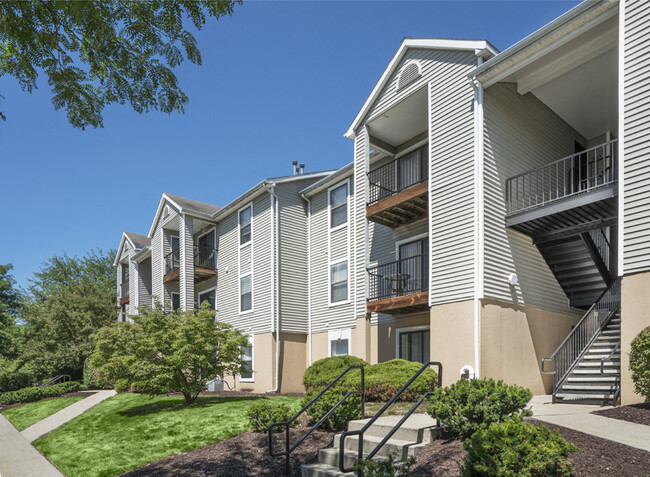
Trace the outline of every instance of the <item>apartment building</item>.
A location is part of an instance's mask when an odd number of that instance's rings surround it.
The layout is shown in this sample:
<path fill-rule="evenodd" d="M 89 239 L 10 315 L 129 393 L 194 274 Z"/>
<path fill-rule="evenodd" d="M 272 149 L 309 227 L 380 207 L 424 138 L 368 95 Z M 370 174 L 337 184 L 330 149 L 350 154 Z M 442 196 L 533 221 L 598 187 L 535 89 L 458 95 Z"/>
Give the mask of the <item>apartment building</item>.
<path fill-rule="evenodd" d="M 642 55 L 650 25 L 650 9 L 640 0 L 584 2 L 502 53 L 484 40 L 404 39 L 346 133 L 354 143 L 354 161 L 339 170 L 266 180 L 222 209 L 164 194 L 147 239 L 124 233 L 116 261 L 119 284 L 128 283 L 128 302 L 120 285 L 120 304 L 132 313 L 140 302 L 151 298 L 130 283 L 142 274 L 141 258 L 151 264 L 151 294 L 178 308 L 190 309 L 205 298 L 218 309 L 218 317 L 253 335 L 253 350 L 244 350 L 255 372 L 237 380 L 238 388 L 256 390 L 298 390 L 303 369 L 318 358 L 352 353 L 372 363 L 395 358 L 443 362 L 445 385 L 464 375 L 495 378 L 529 387 L 535 394 L 552 393 L 557 400 L 611 402 L 621 396 L 623 404 L 637 401 L 626 365 L 630 341 L 650 320 L 643 313 L 650 287 L 650 249 L 648 245 L 650 165 L 647 155 L 650 65 Z M 204 269 L 198 247 L 212 250 L 215 259 Z"/>

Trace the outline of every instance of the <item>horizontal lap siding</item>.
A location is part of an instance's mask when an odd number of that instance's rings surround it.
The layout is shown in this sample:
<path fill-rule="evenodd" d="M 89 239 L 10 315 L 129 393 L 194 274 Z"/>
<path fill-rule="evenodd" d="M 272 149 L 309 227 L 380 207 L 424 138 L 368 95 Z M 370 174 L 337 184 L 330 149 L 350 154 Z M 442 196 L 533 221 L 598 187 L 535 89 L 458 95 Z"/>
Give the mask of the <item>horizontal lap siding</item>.
<path fill-rule="evenodd" d="M 353 262 L 352 275 L 353 288 L 352 293 L 354 308 L 351 319 L 355 322 L 356 316 L 366 316 L 366 266 L 365 259 L 366 237 L 366 219 L 367 187 L 367 159 L 368 141 L 366 128 L 362 127 L 356 133 L 354 149 L 354 170 L 353 187 L 354 191 L 353 210 L 351 216 L 352 224 L 352 241 L 354 249 L 351 253 Z"/>
<path fill-rule="evenodd" d="M 332 330 L 355 327 L 354 305 L 352 299 L 354 295 L 353 288 L 353 272 L 354 260 L 351 248 L 348 265 L 350 274 L 348 290 L 350 303 L 329 307 L 329 261 L 348 257 L 348 228 L 351 224 L 334 232 L 328 241 L 329 231 L 327 189 L 314 195 L 311 199 L 311 229 L 310 233 L 311 255 L 311 301 L 312 333 L 317 333 Z M 349 208 L 354 203 L 353 199 L 354 187 L 351 187 L 349 202 Z M 333 254 L 328 248 L 332 248 Z"/>
<path fill-rule="evenodd" d="M 152 306 L 152 301 L 151 297 L 152 293 L 152 262 L 150 258 L 148 258 L 139 263 L 138 270 L 139 270 L 138 274 L 139 300 L 139 306 L 145 305 Z"/>
<path fill-rule="evenodd" d="M 484 297 L 559 312 L 569 312 L 568 299 L 536 247 L 529 237 L 505 227 L 506 204 L 505 199 L 506 178 L 549 163 L 574 153 L 574 141 L 585 142 L 581 136 L 532 94 L 519 95 L 514 84 L 499 83 L 485 90 L 484 99 L 485 128 L 484 133 L 485 148 L 484 159 L 485 223 L 485 278 Z M 517 273 L 520 283 L 512 288 L 507 282 L 507 275 Z"/>
<path fill-rule="evenodd" d="M 217 227 L 217 236 L 219 255 L 219 271 L 217 295 L 218 311 L 219 320 L 232 325 L 241 330 L 256 333 L 271 332 L 271 231 L 269 194 L 265 193 L 254 199 L 253 209 L 252 244 L 253 290 L 253 312 L 239 315 L 239 279 L 241 272 L 239 268 L 239 245 L 238 212 L 234 211 L 220 221 Z M 249 265 L 241 264 L 247 272 Z M 245 252 L 250 247 L 245 247 L 241 250 Z"/>
<path fill-rule="evenodd" d="M 163 233 L 162 229 L 155 229 L 152 241 L 152 250 L 151 254 L 152 268 L 152 291 L 153 299 L 159 302 L 163 300 L 163 280 L 162 282 L 164 265 L 163 252 Z"/>
<path fill-rule="evenodd" d="M 650 28 L 650 8 L 647 2 L 639 0 L 633 1 L 627 0 L 625 12 L 624 104 L 624 208 L 623 227 L 624 231 L 623 254 L 624 274 L 641 272 L 650 270 L 650 250 L 647 239 L 650 235 L 650 154 L 650 126 L 648 120 L 650 113 L 650 64 L 647 57 L 647 33 Z"/>
<path fill-rule="evenodd" d="M 431 101 L 430 108 L 430 170 L 431 192 L 430 196 L 431 242 L 431 293 L 430 300 L 433 305 L 469 299 L 474 296 L 474 228 L 475 224 L 474 209 L 474 132 L 473 91 L 466 77 L 467 73 L 476 66 L 476 57 L 469 53 L 448 53 L 447 61 L 436 64 L 437 71 L 430 82 Z"/>

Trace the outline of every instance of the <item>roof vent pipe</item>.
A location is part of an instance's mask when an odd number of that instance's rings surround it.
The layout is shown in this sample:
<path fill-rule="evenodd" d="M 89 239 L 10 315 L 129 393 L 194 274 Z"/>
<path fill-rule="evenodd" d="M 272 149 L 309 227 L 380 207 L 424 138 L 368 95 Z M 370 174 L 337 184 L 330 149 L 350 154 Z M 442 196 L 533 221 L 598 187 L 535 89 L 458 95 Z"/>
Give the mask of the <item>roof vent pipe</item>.
<path fill-rule="evenodd" d="M 298 161 L 292 161 L 293 167 L 293 175 L 297 175 L 298 173 Z"/>
<path fill-rule="evenodd" d="M 306 164 L 302 163 L 300 165 L 300 174 L 304 174 L 305 165 Z"/>

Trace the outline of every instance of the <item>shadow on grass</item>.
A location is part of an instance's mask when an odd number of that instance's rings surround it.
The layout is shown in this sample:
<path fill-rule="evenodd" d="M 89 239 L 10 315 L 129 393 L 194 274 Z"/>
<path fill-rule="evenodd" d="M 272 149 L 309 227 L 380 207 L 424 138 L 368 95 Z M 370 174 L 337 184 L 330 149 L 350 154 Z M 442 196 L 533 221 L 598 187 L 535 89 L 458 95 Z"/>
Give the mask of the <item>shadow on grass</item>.
<path fill-rule="evenodd" d="M 119 414 L 126 417 L 133 417 L 165 412 L 171 412 L 178 411 L 190 408 L 201 408 L 228 402 L 252 401 L 269 399 L 263 396 L 230 397 L 210 396 L 199 396 L 195 402 L 189 406 L 185 404 L 182 397 L 153 402 L 137 406 L 120 411 Z"/>

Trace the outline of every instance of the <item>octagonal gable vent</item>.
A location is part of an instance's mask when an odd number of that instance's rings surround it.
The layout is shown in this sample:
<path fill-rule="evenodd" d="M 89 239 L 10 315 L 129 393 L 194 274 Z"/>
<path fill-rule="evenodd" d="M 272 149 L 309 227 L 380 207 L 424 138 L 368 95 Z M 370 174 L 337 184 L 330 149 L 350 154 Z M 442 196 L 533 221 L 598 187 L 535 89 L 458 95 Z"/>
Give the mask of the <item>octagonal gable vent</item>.
<path fill-rule="evenodd" d="M 421 76 L 421 72 L 419 63 L 415 61 L 412 61 L 403 66 L 399 74 L 397 81 L 397 88 L 398 90 L 403 88 Z"/>

